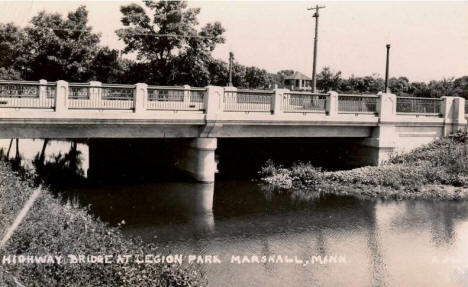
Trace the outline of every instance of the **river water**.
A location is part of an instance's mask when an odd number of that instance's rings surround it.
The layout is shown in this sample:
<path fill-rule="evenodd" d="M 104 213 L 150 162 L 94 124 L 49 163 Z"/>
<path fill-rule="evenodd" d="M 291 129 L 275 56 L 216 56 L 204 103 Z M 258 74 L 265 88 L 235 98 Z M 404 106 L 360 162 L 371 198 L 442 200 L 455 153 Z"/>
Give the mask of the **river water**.
<path fill-rule="evenodd" d="M 468 202 L 407 200 L 401 201 L 362 200 L 340 197 L 321 198 L 307 203 L 293 201 L 285 195 L 272 194 L 261 189 L 257 182 L 243 179 L 239 180 L 218 180 L 215 184 L 171 183 L 111 185 L 105 184 L 75 188 L 64 191 L 79 205 L 90 205 L 91 213 L 114 225 L 125 220 L 122 231 L 129 237 L 141 237 L 144 241 L 156 244 L 163 255 L 184 255 L 184 262 L 192 255 L 216 256 L 222 263 L 206 263 L 200 265 L 208 280 L 210 286 L 468 286 Z M 194 214 L 185 212 L 178 204 L 187 197 L 189 202 L 201 200 L 199 194 L 214 195 L 212 212 Z"/>
<path fill-rule="evenodd" d="M 190 255 L 206 255 L 217 256 L 223 263 L 200 265 L 209 280 L 209 286 L 468 286 L 468 202 L 400 201 L 359 200 L 351 198 L 323 198 L 307 204 L 289 200 L 284 196 L 268 194 L 252 181 L 229 181 L 223 180 L 211 185 L 180 183 L 153 184 L 132 186 L 103 186 L 90 190 L 73 190 L 79 194 L 78 199 L 81 204 L 92 204 L 92 211 L 104 220 L 113 224 L 125 220 L 123 231 L 127 236 L 137 236 L 158 246 L 163 255 L 183 254 L 186 262 Z M 187 214 L 164 201 L 168 194 L 181 194 L 199 191 L 214 188 L 213 212 L 195 215 Z M 286 256 L 295 262 L 286 264 Z M 266 256 L 266 262 L 261 262 L 262 256 Z"/>

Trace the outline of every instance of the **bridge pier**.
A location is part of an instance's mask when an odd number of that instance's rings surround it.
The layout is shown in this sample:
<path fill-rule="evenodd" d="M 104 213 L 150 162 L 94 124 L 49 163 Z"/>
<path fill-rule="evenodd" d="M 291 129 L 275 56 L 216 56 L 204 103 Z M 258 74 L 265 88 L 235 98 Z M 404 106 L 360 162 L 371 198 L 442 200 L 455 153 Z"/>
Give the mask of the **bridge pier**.
<path fill-rule="evenodd" d="M 187 141 L 184 145 L 182 152 L 177 156 L 176 167 L 178 169 L 193 179 L 198 182 L 211 183 L 215 181 L 215 174 L 217 170 L 217 166 L 215 158 L 215 151 L 217 147 L 217 138 L 195 138 Z"/>

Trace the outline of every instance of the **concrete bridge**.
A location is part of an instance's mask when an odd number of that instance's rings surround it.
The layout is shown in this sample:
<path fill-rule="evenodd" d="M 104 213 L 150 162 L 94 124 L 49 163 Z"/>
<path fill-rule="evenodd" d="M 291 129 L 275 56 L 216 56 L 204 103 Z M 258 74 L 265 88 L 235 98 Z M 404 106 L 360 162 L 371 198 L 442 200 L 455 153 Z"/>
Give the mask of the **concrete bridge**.
<path fill-rule="evenodd" d="M 213 182 L 216 169 L 215 152 L 218 138 L 251 138 L 255 137 L 270 138 L 355 138 L 357 143 L 353 150 L 353 160 L 366 164 L 376 165 L 388 158 L 389 154 L 396 150 L 410 149 L 461 128 L 466 129 L 467 106 L 463 98 L 445 97 L 440 99 L 399 97 L 389 93 L 380 93 L 376 95 L 344 95 L 332 91 L 322 94 L 291 91 L 285 89 L 265 90 L 244 90 L 228 87 L 153 86 L 141 83 L 132 85 L 103 84 L 99 82 L 79 83 L 69 83 L 64 81 L 50 82 L 43 80 L 36 82 L 12 81 L 0 81 L 0 138 L 87 138 L 92 139 L 115 138 L 178 138 L 180 142 L 177 158 L 178 167 L 198 181 Z"/>

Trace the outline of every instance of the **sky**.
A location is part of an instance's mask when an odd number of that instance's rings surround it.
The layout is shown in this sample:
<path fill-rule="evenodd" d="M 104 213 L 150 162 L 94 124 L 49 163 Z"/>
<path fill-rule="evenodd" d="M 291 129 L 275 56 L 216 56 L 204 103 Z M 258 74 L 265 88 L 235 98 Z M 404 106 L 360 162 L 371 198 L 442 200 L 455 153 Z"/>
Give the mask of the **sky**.
<path fill-rule="evenodd" d="M 468 1 L 425 2 L 419 1 L 317 1 L 189 1 L 189 7 L 200 7 L 201 11 L 198 18 L 201 25 L 219 20 L 226 30 L 225 35 L 226 43 L 218 46 L 213 53 L 214 57 L 227 61 L 229 50 L 233 52 L 237 61 L 243 65 L 260 67 L 272 73 L 285 69 L 296 70 L 310 76 L 312 71 L 314 20 L 311 12 L 306 9 L 317 4 L 327 6 L 320 11 L 319 26 L 318 58 L 317 63 L 318 71 L 327 66 L 336 71 L 341 71 L 344 77 L 352 76 L 384 75 L 386 44 L 391 44 L 390 57 L 390 76 L 406 76 L 412 81 L 426 81 L 468 75 Z M 120 6 L 136 1 L 105 1 L 41 2 L 37 1 L 11 2 L 0 2 L 0 23 L 12 22 L 21 26 L 28 25 L 29 20 L 41 10 L 65 14 L 82 4 L 86 5 L 89 12 L 89 23 L 95 31 L 101 33 L 101 43 L 119 49 L 125 46 L 114 33 L 121 26 Z"/>

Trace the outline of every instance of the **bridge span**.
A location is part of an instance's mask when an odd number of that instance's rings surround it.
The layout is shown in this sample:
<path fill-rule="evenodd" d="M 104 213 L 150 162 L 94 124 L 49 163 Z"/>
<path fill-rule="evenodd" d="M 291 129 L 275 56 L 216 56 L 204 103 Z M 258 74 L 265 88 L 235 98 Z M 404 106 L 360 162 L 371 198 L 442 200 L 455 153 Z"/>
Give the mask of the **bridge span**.
<path fill-rule="evenodd" d="M 331 91 L 327 93 L 313 93 L 292 91 L 285 89 L 263 90 L 245 90 L 228 87 L 211 86 L 200 88 L 185 86 L 155 86 L 139 83 L 134 85 L 104 84 L 99 82 L 79 83 L 69 83 L 64 81 L 50 82 L 43 80 L 36 82 L 14 81 L 0 81 L 0 138 L 64 138 L 68 139 L 139 138 L 180 138 L 183 152 L 177 154 L 179 168 L 200 182 L 213 182 L 216 169 L 215 152 L 218 138 L 314 138 L 356 138 L 358 143 L 353 151 L 354 159 L 364 164 L 378 164 L 388 158 L 393 151 L 413 148 L 461 128 L 467 129 L 467 106 L 464 99 L 459 97 L 427 98 L 398 97 L 389 93 L 381 93 L 374 95 L 355 95 L 341 94 Z"/>

